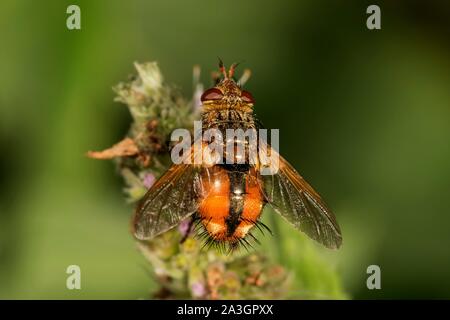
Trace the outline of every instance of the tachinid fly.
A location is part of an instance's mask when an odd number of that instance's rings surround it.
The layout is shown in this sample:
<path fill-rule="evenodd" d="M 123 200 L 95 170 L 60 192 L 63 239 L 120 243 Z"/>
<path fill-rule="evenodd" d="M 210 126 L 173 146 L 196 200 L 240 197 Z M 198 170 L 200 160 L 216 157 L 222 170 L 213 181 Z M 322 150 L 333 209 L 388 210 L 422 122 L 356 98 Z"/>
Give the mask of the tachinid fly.
<path fill-rule="evenodd" d="M 173 164 L 169 169 L 148 191 L 137 208 L 132 223 L 135 236 L 139 239 L 150 239 L 174 227 L 183 220 L 191 216 L 204 229 L 202 234 L 206 237 L 208 243 L 215 243 L 235 248 L 240 242 L 245 246 L 249 243 L 248 238 L 257 241 L 251 233 L 253 229 L 265 227 L 259 220 L 265 204 L 269 204 L 272 208 L 296 228 L 328 248 L 338 249 L 342 242 L 341 232 L 334 215 L 327 207 L 319 195 L 297 172 L 285 159 L 268 146 L 269 153 L 278 155 L 279 163 L 277 172 L 268 175 L 261 174 L 261 166 L 259 161 L 250 161 L 247 152 L 245 158 L 231 163 L 224 160 L 219 162 L 206 159 L 198 164 L 187 163 Z M 233 78 L 235 63 L 227 71 L 220 61 L 220 70 L 223 76 L 214 87 L 205 91 L 201 97 L 202 105 L 202 130 L 216 129 L 225 136 L 227 129 L 258 130 L 260 126 L 253 112 L 254 100 L 251 94 L 243 89 Z M 235 140 L 232 145 L 240 144 L 246 151 L 250 148 L 248 140 L 241 141 Z"/>

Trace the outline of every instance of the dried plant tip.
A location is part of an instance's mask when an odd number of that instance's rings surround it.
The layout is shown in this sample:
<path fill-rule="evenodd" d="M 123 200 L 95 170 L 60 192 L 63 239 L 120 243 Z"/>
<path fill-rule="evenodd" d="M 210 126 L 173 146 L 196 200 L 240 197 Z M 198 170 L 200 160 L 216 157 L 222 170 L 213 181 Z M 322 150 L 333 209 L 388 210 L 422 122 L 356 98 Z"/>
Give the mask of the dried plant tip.
<path fill-rule="evenodd" d="M 200 79 L 201 69 L 199 65 L 194 65 L 193 70 L 193 83 L 194 91 L 198 84 L 200 84 Z"/>
<path fill-rule="evenodd" d="M 147 129 L 150 131 L 154 131 L 157 127 L 158 125 L 158 121 L 154 119 L 153 119 L 149 121 L 148 121 L 147 125 Z"/>
<path fill-rule="evenodd" d="M 151 159 L 152 159 L 150 155 L 145 153 L 140 153 L 136 159 L 139 164 L 144 168 L 145 168 L 149 167 L 151 163 Z"/>
<path fill-rule="evenodd" d="M 248 81 L 251 76 L 251 70 L 249 69 L 245 69 L 243 73 L 238 81 L 238 83 L 241 87 L 242 86 Z"/>
<path fill-rule="evenodd" d="M 88 151 L 87 156 L 94 159 L 111 159 L 119 157 L 133 156 L 139 153 L 139 150 L 133 139 L 127 137 L 118 143 L 109 148 L 102 151 Z"/>

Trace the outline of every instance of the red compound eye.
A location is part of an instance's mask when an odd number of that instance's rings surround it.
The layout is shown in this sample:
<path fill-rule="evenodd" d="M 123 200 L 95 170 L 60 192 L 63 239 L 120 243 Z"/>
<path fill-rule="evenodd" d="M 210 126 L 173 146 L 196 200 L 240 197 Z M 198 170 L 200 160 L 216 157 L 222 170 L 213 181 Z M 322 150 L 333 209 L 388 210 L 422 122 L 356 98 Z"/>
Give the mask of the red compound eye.
<path fill-rule="evenodd" d="M 250 92 L 243 90 L 241 93 L 241 97 L 242 101 L 243 101 L 247 103 L 252 103 L 252 104 L 254 103 L 254 99 Z"/>
<path fill-rule="evenodd" d="M 222 99 L 223 95 L 221 91 L 219 89 L 215 88 L 211 88 L 207 90 L 202 94 L 201 99 L 202 102 L 210 100 L 218 100 Z"/>

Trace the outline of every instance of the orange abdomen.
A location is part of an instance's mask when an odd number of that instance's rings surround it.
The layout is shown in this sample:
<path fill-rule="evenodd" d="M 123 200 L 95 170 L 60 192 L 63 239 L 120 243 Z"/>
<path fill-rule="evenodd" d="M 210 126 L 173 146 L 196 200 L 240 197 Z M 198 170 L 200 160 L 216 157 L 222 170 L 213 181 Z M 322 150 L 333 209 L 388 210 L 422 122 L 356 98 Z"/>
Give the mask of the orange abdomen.
<path fill-rule="evenodd" d="M 211 168 L 211 174 L 208 176 L 203 176 L 202 179 L 203 187 L 206 192 L 205 196 L 200 203 L 199 211 L 203 224 L 211 236 L 217 236 L 226 232 L 226 227 L 224 221 L 229 214 L 230 200 L 230 182 L 226 171 L 217 167 Z"/>
<path fill-rule="evenodd" d="M 241 168 L 236 172 L 235 167 L 229 168 L 225 165 L 223 166 L 215 166 L 209 170 L 209 174 L 202 177 L 203 188 L 206 192 L 204 196 L 200 201 L 199 213 L 202 223 L 211 237 L 217 241 L 226 241 L 234 243 L 245 237 L 251 229 L 256 223 L 261 213 L 263 206 L 263 201 L 257 178 L 256 173 L 253 169 L 246 171 Z"/>

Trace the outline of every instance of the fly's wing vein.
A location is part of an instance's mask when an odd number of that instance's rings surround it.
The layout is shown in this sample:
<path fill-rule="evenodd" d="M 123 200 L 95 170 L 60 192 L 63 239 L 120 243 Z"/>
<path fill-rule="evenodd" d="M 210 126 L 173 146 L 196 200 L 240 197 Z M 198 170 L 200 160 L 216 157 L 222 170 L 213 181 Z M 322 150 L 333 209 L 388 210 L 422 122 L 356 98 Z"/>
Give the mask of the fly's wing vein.
<path fill-rule="evenodd" d="M 174 227 L 180 222 L 197 211 L 198 207 L 198 197 L 201 192 L 201 187 L 199 176 L 201 172 L 201 168 L 190 164 L 175 164 L 149 189 L 136 210 L 133 220 L 133 230 L 136 237 L 141 240 L 150 239 Z"/>
<path fill-rule="evenodd" d="M 261 189 L 267 202 L 271 205 L 272 208 L 296 228 L 303 232 L 313 239 L 329 248 L 339 248 L 342 242 L 342 236 L 339 226 L 333 213 L 327 207 L 321 198 L 317 193 L 297 172 L 284 158 L 277 154 L 280 166 L 278 172 L 272 175 L 261 175 Z M 275 152 L 272 148 L 271 152 Z"/>

